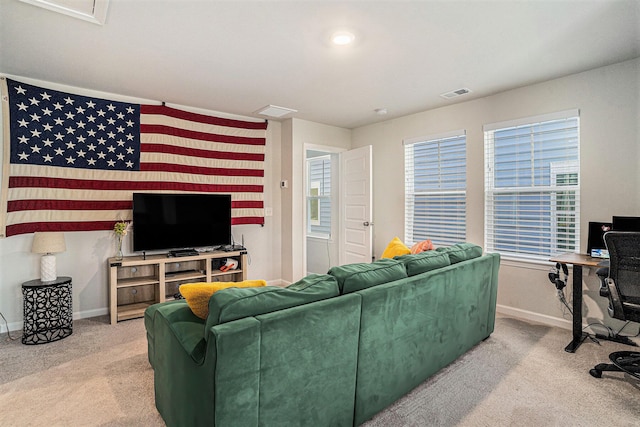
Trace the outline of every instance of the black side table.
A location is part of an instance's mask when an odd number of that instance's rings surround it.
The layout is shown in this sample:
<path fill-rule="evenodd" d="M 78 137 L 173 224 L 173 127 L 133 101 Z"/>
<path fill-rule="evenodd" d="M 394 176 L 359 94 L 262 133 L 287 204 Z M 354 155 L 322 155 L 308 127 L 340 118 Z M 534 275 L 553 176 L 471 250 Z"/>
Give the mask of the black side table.
<path fill-rule="evenodd" d="M 22 288 L 24 303 L 24 322 L 22 343 L 27 345 L 48 343 L 62 339 L 72 334 L 73 319 L 72 314 L 72 279 L 68 277 L 59 277 L 55 280 L 44 282 L 39 279 L 28 281 L 22 284 Z"/>

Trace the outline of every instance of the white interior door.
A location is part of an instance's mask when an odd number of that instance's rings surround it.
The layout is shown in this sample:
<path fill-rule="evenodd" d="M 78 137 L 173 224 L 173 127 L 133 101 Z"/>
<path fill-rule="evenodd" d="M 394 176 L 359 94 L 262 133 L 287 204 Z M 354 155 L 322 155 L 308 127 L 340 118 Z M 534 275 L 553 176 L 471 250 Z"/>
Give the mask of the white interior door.
<path fill-rule="evenodd" d="M 341 228 L 340 265 L 361 262 L 372 262 L 372 146 L 367 146 L 341 153 L 341 185 L 340 192 Z"/>

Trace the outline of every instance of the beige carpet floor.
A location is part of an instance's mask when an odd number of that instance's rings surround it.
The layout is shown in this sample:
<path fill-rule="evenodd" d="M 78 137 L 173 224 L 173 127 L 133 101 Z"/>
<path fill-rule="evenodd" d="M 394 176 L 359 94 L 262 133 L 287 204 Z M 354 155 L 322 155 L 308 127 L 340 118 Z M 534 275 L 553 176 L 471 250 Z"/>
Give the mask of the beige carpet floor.
<path fill-rule="evenodd" d="M 587 340 L 575 355 L 562 351 L 570 339 L 570 331 L 537 325 L 506 317 L 498 317 L 495 333 L 488 339 L 365 424 L 366 427 L 452 426 L 640 426 L 640 385 L 635 379 L 621 374 L 605 374 L 602 379 L 594 379 L 587 373 L 590 367 L 606 359 L 609 352 L 631 348 L 607 341 L 597 344 Z M 19 340 L 9 341 L 6 334 L 0 336 L 0 426 L 164 426 L 154 406 L 153 373 L 147 361 L 145 333 L 142 318 L 111 326 L 105 317 L 74 321 L 74 334 L 56 343 L 34 346 L 23 346 Z"/>

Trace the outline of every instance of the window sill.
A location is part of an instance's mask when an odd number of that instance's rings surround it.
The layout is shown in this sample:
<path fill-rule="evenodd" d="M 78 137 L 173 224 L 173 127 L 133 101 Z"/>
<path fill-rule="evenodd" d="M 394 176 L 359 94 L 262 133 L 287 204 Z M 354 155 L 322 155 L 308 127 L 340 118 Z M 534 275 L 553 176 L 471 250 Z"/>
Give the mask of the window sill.
<path fill-rule="evenodd" d="M 308 234 L 307 233 L 306 238 L 318 240 L 327 241 L 331 241 L 331 240 L 330 236 L 326 235 L 314 234 Z"/>
<path fill-rule="evenodd" d="M 549 261 L 514 258 L 505 257 L 501 257 L 500 265 L 503 266 L 528 269 L 535 270 L 542 270 L 546 271 L 555 264 Z"/>

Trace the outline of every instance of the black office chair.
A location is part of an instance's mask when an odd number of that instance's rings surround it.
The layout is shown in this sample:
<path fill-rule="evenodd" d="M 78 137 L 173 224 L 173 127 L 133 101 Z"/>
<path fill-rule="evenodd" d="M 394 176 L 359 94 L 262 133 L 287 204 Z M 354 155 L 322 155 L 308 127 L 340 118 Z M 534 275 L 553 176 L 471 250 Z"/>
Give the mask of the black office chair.
<path fill-rule="evenodd" d="M 604 238 L 610 257 L 609 276 L 606 280 L 608 291 L 609 305 L 608 310 L 611 317 L 627 321 L 640 322 L 640 232 L 622 232 L 610 231 L 605 234 Z M 597 365 L 589 371 L 593 377 L 600 378 L 605 371 L 625 372 L 640 380 L 640 352 L 634 351 L 619 351 L 610 354 L 611 364 L 602 363 Z"/>

